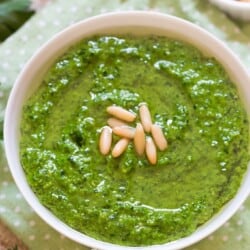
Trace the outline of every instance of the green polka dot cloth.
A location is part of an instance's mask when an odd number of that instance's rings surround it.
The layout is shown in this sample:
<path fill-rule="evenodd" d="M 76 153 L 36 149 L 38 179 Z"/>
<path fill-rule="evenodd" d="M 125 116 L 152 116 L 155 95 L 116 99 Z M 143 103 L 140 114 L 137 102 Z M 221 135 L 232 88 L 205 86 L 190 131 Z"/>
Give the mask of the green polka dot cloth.
<path fill-rule="evenodd" d="M 181 0 L 142 0 L 138 1 L 134 0 L 62 0 L 54 0 L 41 11 L 32 17 L 21 29 L 0 45 L 0 124 L 2 124 L 7 98 L 13 84 L 18 74 L 26 62 L 39 47 L 56 33 L 73 23 L 88 17 L 102 13 L 113 11 L 130 10 L 146 10 L 157 11 L 170 14 L 184 18 L 204 28 L 226 43 L 241 59 L 244 64 L 250 69 L 250 23 L 241 23 L 231 19 L 206 1 L 202 0 L 195 0 L 191 1 Z M 25 243 L 30 249 L 39 250 L 82 250 L 88 248 L 78 244 L 64 237 L 50 227 L 38 217 L 22 197 L 15 184 L 9 171 L 5 157 L 3 147 L 3 143 L 1 140 L 0 150 L 0 219 L 6 223 Z M 207 238 L 196 244 L 186 249 L 191 250 L 250 250 L 250 197 L 239 210 L 234 217 L 218 230 Z"/>

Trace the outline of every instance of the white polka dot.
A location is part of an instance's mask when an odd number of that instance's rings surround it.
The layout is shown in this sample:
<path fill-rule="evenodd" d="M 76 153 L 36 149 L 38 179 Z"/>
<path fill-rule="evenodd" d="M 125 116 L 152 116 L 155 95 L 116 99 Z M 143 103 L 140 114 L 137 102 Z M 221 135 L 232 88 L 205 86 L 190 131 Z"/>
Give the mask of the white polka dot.
<path fill-rule="evenodd" d="M 8 166 L 4 166 L 3 171 L 6 172 L 4 173 L 9 172 L 9 167 Z M 4 95 L 3 92 L 0 92 L 0 97 L 2 97 Z"/>
<path fill-rule="evenodd" d="M 22 210 L 21 209 L 18 205 L 15 209 L 15 212 L 18 213 Z"/>
<path fill-rule="evenodd" d="M 235 238 L 239 241 L 241 241 L 243 238 L 243 236 L 241 235 L 239 235 Z"/>
<path fill-rule="evenodd" d="M 6 49 L 4 53 L 6 54 L 4 55 L 7 55 L 11 54 L 11 50 L 10 49 Z"/>
<path fill-rule="evenodd" d="M 76 6 L 72 6 L 70 9 L 71 12 L 75 13 L 77 11 L 77 7 Z"/>
<path fill-rule="evenodd" d="M 130 11 L 130 10 L 133 11 L 134 9 L 134 7 L 133 6 L 130 6 L 126 9 Z M 150 8 L 147 6 L 145 6 L 141 9 L 144 10 L 148 10 Z"/>
<path fill-rule="evenodd" d="M 100 13 L 106 13 L 107 11 L 107 9 L 103 8 L 101 8 Z"/>
<path fill-rule="evenodd" d="M 0 200 L 4 200 L 6 198 L 6 194 L 0 194 Z"/>
<path fill-rule="evenodd" d="M 34 213 L 34 210 L 30 207 L 29 206 L 30 213 Z"/>
<path fill-rule="evenodd" d="M 69 25 L 71 25 L 75 23 L 74 19 L 73 21 L 72 19 L 69 23 Z"/>
<path fill-rule="evenodd" d="M 35 226 L 36 222 L 33 220 L 31 220 L 30 222 L 29 220 L 29 224 L 31 227 Z"/>
<path fill-rule="evenodd" d="M 6 209 L 4 207 L 0 207 L 0 213 L 2 213 L 6 212 Z"/>
<path fill-rule="evenodd" d="M 22 195 L 19 193 L 17 193 L 15 197 L 17 198 L 15 199 L 19 199 L 17 200 L 22 199 Z"/>
<path fill-rule="evenodd" d="M 24 63 L 20 63 L 19 66 L 20 71 L 22 68 L 23 70 L 24 64 Z"/>
<path fill-rule="evenodd" d="M 56 9 L 57 14 L 58 13 L 61 13 L 62 11 L 62 9 L 59 5 Z"/>
<path fill-rule="evenodd" d="M 240 29 L 239 28 L 235 26 L 234 29 L 235 34 L 236 33 L 240 33 Z"/>
<path fill-rule="evenodd" d="M 92 13 L 93 9 L 91 7 L 87 7 L 85 10 L 87 14 L 88 12 L 88 14 Z"/>
<path fill-rule="evenodd" d="M 44 238 L 45 240 L 49 240 L 51 238 L 50 234 L 45 234 Z"/>
<path fill-rule="evenodd" d="M 29 238 L 30 242 L 31 241 L 35 240 L 35 235 L 30 235 Z"/>
<path fill-rule="evenodd" d="M 16 227 L 20 226 L 20 221 L 15 221 L 14 224 L 15 228 Z"/>
<path fill-rule="evenodd" d="M 8 69 L 9 68 L 9 64 L 6 62 L 2 64 L 2 66 L 4 69 Z"/>
<path fill-rule="evenodd" d="M 239 211 L 241 211 L 245 210 L 245 206 L 243 204 L 241 207 L 240 205 Z"/>
<path fill-rule="evenodd" d="M 5 182 L 2 182 L 2 185 L 6 187 L 6 185 L 7 187 L 9 183 L 7 181 L 3 181 Z"/>
<path fill-rule="evenodd" d="M 44 20 L 40 20 L 38 23 L 38 26 L 41 27 L 45 27 L 46 26 L 46 22 Z"/>
<path fill-rule="evenodd" d="M 211 235 L 207 238 L 211 241 L 214 240 L 214 236 L 212 235 Z"/>
<path fill-rule="evenodd" d="M 222 241 L 226 242 L 227 240 L 228 242 L 229 237 L 227 235 L 223 235 L 225 236 L 222 236 Z"/>
<path fill-rule="evenodd" d="M 65 239 L 65 236 L 64 235 L 60 235 L 61 240 L 62 239 Z"/>
<path fill-rule="evenodd" d="M 175 13 L 175 8 L 171 7 L 169 8 L 168 9 L 169 13 Z"/>
<path fill-rule="evenodd" d="M 29 38 L 25 35 L 24 34 L 21 38 L 22 41 L 26 42 L 28 39 Z"/>
<path fill-rule="evenodd" d="M 59 26 L 60 24 L 60 22 L 58 20 L 54 20 L 53 23 L 54 26 Z"/>
<path fill-rule="evenodd" d="M 40 34 L 39 34 L 36 36 L 37 40 L 41 41 L 39 40 L 43 40 L 43 36 Z"/>
<path fill-rule="evenodd" d="M 237 225 L 241 226 L 243 223 L 243 221 L 242 220 L 238 220 L 237 223 Z"/>
<path fill-rule="evenodd" d="M 19 52 L 20 55 L 24 55 L 26 53 L 25 49 L 21 49 Z"/>
<path fill-rule="evenodd" d="M 1 84 L 2 83 L 6 83 L 7 82 L 7 78 L 4 76 L 3 75 L 0 79 Z"/>
<path fill-rule="evenodd" d="M 158 8 L 152 8 L 154 9 L 150 9 L 150 11 L 156 12 L 160 12 L 161 10 Z"/>

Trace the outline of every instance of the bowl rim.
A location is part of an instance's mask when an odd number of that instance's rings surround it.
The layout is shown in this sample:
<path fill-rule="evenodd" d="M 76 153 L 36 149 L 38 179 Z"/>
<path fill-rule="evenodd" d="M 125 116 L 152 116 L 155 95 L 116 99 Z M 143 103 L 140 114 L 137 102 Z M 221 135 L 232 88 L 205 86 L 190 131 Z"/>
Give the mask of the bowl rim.
<path fill-rule="evenodd" d="M 173 24 L 185 27 L 185 30 L 191 30 L 195 32 L 210 41 L 214 42 L 215 50 L 220 49 L 231 58 L 238 68 L 244 79 L 250 82 L 248 72 L 237 56 L 222 42 L 206 31 L 194 24 L 180 18 L 161 13 L 150 11 L 120 11 L 118 12 L 112 12 L 99 15 L 88 18 L 74 24 L 60 32 L 53 37 L 40 48 L 29 60 L 17 78 L 12 89 L 9 97 L 5 114 L 4 127 L 4 139 L 5 151 L 10 170 L 17 186 L 28 203 L 43 220 L 53 228 L 62 234 L 75 241 L 86 246 L 99 249 L 107 250 L 120 249 L 118 250 L 146 249 L 153 250 L 164 249 L 169 250 L 180 249 L 191 245 L 201 240 L 216 230 L 232 216 L 246 199 L 250 193 L 250 189 L 247 184 L 250 179 L 250 167 L 249 167 L 242 184 L 236 196 L 231 200 L 227 204 L 223 209 L 222 214 L 225 216 L 215 215 L 215 220 L 212 221 L 211 219 L 192 234 L 188 236 L 172 242 L 160 245 L 156 245 L 139 247 L 132 247 L 122 246 L 97 240 L 84 234 L 80 233 L 66 225 L 41 204 L 27 183 L 24 172 L 20 163 L 18 153 L 17 136 L 17 132 L 19 124 L 15 120 L 20 113 L 21 108 L 18 102 L 24 97 L 20 86 L 29 86 L 28 81 L 32 78 L 30 68 L 34 69 L 35 73 L 39 68 L 39 61 L 42 57 L 46 62 L 48 55 L 44 53 L 58 45 L 62 38 L 66 38 L 64 44 L 72 39 L 70 35 L 78 37 L 78 41 L 86 36 L 82 32 L 80 36 L 74 31 L 85 30 L 91 30 L 92 25 L 99 24 L 98 29 L 102 29 L 106 22 L 120 21 L 112 24 L 119 27 L 119 22 L 127 26 L 134 26 L 136 21 L 144 22 L 143 27 L 150 25 L 152 30 L 155 25 L 159 26 L 159 22 L 166 22 L 167 25 Z M 250 90 L 248 97 L 250 101 Z M 163 30 L 167 29 L 165 26 Z"/>

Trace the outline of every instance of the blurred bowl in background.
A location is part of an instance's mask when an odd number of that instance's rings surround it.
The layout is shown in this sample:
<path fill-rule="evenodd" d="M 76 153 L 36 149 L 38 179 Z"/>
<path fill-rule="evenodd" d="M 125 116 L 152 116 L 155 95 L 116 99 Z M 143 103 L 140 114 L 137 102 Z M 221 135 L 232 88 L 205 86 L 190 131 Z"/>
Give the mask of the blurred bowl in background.
<path fill-rule="evenodd" d="M 223 11 L 224 11 L 234 18 L 246 21 L 249 21 L 250 19 L 250 2 L 237 0 L 208 0 L 212 3 L 218 7 Z"/>

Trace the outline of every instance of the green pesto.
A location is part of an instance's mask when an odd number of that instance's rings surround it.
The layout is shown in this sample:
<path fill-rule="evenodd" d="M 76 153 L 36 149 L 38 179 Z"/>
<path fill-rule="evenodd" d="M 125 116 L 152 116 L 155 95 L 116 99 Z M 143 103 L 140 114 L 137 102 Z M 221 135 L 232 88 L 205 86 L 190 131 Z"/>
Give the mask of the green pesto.
<path fill-rule="evenodd" d="M 29 183 L 41 202 L 63 221 L 75 229 L 95 238 L 118 244 L 134 246 L 165 243 L 188 235 L 209 219 L 229 200 L 235 195 L 247 166 L 249 158 L 248 146 L 249 142 L 248 119 L 240 101 L 235 87 L 222 67 L 215 59 L 204 56 L 200 51 L 185 43 L 161 37 L 137 37 L 126 35 L 121 37 L 107 36 L 94 37 L 82 41 L 58 59 L 51 67 L 38 90 L 28 101 L 23 110 L 21 129 L 21 161 Z M 105 125 L 108 118 L 106 107 L 115 104 L 138 113 L 139 102 L 147 102 L 154 121 L 162 127 L 169 144 L 167 151 L 158 152 L 158 162 L 156 166 L 151 166 L 145 156 L 138 157 L 131 143 L 125 153 L 117 159 L 99 154 L 98 144 L 101 128 Z M 115 137 L 113 143 L 120 139 Z"/>

